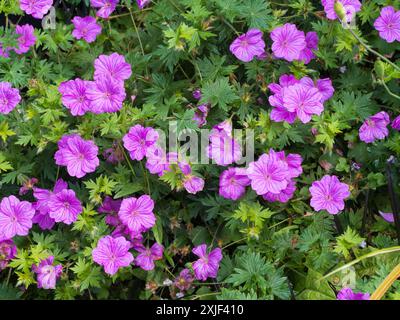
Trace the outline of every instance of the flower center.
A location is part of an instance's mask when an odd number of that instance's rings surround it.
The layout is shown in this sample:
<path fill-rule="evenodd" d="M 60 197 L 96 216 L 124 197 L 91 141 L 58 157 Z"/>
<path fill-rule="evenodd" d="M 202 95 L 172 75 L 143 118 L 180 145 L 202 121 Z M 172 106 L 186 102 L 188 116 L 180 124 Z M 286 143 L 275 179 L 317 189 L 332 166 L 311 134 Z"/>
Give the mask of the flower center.
<path fill-rule="evenodd" d="M 2 105 L 7 105 L 8 103 L 8 99 L 4 98 L 0 100 Z"/>

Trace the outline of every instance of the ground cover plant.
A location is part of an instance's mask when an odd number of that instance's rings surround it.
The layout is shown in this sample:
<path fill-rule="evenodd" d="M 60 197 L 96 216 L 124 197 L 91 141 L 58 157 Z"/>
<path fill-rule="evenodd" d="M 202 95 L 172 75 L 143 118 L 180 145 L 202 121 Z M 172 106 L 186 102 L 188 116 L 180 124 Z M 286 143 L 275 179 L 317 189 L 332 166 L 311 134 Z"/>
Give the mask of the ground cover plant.
<path fill-rule="evenodd" d="M 0 203 L 0 299 L 251 299 L 255 300 L 320 299 L 342 300 L 399 299 L 400 227 L 399 173 L 400 135 L 400 2 L 387 0 L 273 0 L 83 0 L 0 0 Z M 194 149 L 205 155 L 200 162 L 186 146 L 189 141 L 197 141 Z M 198 140 L 203 132 L 208 132 L 203 146 Z M 176 136 L 179 143 L 162 145 Z"/>

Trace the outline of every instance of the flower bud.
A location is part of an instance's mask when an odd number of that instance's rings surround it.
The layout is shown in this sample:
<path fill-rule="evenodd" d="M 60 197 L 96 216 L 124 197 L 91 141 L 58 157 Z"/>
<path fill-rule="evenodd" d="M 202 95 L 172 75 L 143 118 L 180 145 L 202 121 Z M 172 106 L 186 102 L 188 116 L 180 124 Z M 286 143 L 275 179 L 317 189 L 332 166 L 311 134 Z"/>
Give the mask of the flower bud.
<path fill-rule="evenodd" d="M 335 1 L 334 8 L 334 10 L 336 14 L 339 18 L 341 20 L 345 20 L 346 16 L 346 11 L 342 3 L 338 1 Z"/>

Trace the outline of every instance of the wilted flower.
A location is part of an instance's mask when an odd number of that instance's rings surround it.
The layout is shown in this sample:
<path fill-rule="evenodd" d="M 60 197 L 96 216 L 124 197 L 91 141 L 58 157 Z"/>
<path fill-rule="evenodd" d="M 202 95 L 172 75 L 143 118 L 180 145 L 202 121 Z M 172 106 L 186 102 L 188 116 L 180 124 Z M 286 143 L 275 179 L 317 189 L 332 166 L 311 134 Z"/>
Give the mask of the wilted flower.
<path fill-rule="evenodd" d="M 186 291 L 189 290 L 194 280 L 194 278 L 189 269 L 186 268 L 182 270 L 179 275 L 174 281 L 174 286 L 178 288 L 178 289 L 182 291 Z"/>
<path fill-rule="evenodd" d="M 344 209 L 345 205 L 344 200 L 350 196 L 349 186 L 345 183 L 341 183 L 337 177 L 333 176 L 326 175 L 319 181 L 314 181 L 309 189 L 312 197 L 311 198 L 310 205 L 317 211 L 325 210 L 332 214 L 336 214 L 340 211 Z"/>
<path fill-rule="evenodd" d="M 139 8 L 139 9 L 143 9 L 146 6 L 152 1 L 150 0 L 136 0 L 137 4 Z"/>
<path fill-rule="evenodd" d="M 207 122 L 207 116 L 210 108 L 209 104 L 202 104 L 197 107 L 193 119 L 197 124 L 199 128 L 200 127 L 204 126 Z"/>
<path fill-rule="evenodd" d="M 390 122 L 389 116 L 386 112 L 382 111 L 366 119 L 362 126 L 361 126 L 359 130 L 359 134 L 360 140 L 367 143 L 371 143 L 375 141 L 375 140 L 384 139 L 389 133 L 387 126 Z"/>
<path fill-rule="evenodd" d="M 113 143 L 112 147 L 104 150 L 103 152 L 103 156 L 106 160 L 109 163 L 113 164 L 117 164 L 123 161 L 124 159 L 123 150 L 120 148 L 119 147 L 117 143 Z"/>
<path fill-rule="evenodd" d="M 183 181 L 183 185 L 187 192 L 192 193 L 190 194 L 195 194 L 203 190 L 205 181 L 201 178 L 190 174 L 187 175 L 186 174 Z"/>
<path fill-rule="evenodd" d="M 256 57 L 261 56 L 265 51 L 265 43 L 263 39 L 263 34 L 261 30 L 257 29 L 250 29 L 248 32 L 236 38 L 230 46 L 231 53 L 235 55 L 238 59 L 244 62 L 248 62 L 252 60 Z"/>
<path fill-rule="evenodd" d="M 8 264 L 17 254 L 17 248 L 12 240 L 2 240 L 4 241 L 0 241 L 0 271 L 4 270 L 8 265 Z"/>
<path fill-rule="evenodd" d="M 36 178 L 29 178 L 24 182 L 22 186 L 19 190 L 19 195 L 24 195 L 30 190 L 32 190 L 35 184 L 38 183 L 38 179 Z"/>
<path fill-rule="evenodd" d="M 97 247 L 92 251 L 92 255 L 93 261 L 104 267 L 104 271 L 109 275 L 113 275 L 122 267 L 126 267 L 130 265 L 134 259 L 132 254 L 129 252 L 130 244 L 125 238 L 121 237 L 114 238 L 110 236 L 106 236 L 101 238 L 98 242 Z"/>
<path fill-rule="evenodd" d="M 49 289 L 55 289 L 56 285 L 57 278 L 61 277 L 62 270 L 62 266 L 61 264 L 53 266 L 54 258 L 55 257 L 51 256 L 46 259 L 41 260 L 38 266 L 34 265 L 32 266 L 32 270 L 37 274 L 37 278 L 38 288 Z"/>
<path fill-rule="evenodd" d="M 72 19 L 72 23 L 74 24 L 74 29 L 72 33 L 72 36 L 77 39 L 81 39 L 83 38 L 87 43 L 91 43 L 95 41 L 97 36 L 101 33 L 102 29 L 101 25 L 97 23 L 95 18 L 91 16 L 81 17 L 77 16 Z"/>

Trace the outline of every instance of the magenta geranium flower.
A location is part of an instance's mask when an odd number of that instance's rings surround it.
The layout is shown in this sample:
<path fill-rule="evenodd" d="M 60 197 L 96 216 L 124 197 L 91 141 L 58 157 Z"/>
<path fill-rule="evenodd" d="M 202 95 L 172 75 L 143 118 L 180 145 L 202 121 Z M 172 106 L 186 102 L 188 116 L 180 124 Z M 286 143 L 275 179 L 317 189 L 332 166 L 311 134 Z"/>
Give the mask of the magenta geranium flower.
<path fill-rule="evenodd" d="M 379 32 L 379 36 L 384 39 L 389 43 L 396 41 L 400 41 L 400 11 L 396 11 L 392 6 L 388 6 L 381 9 L 380 16 L 375 20 L 374 25 L 375 29 Z"/>
<path fill-rule="evenodd" d="M 390 122 L 389 116 L 386 112 L 382 111 L 366 119 L 362 126 L 361 126 L 359 130 L 359 134 L 360 140 L 370 144 L 376 140 L 384 139 L 389 133 L 387 126 Z"/>
<path fill-rule="evenodd" d="M 12 88 L 12 87 L 11 83 L 7 82 L 0 82 L 0 113 L 3 114 L 7 114 L 11 112 L 19 103 L 21 101 L 21 97 L 18 89 Z"/>
<path fill-rule="evenodd" d="M 77 16 L 72 19 L 72 23 L 74 24 L 74 29 L 72 33 L 72 36 L 77 39 L 81 39 L 83 38 L 87 43 L 91 43 L 95 41 L 97 36 L 101 33 L 102 29 L 101 25 L 97 23 L 95 18 L 91 16 L 81 17 Z"/>
<path fill-rule="evenodd" d="M 394 217 L 393 213 L 387 212 L 383 212 L 379 210 L 380 211 L 378 211 L 382 218 L 386 221 L 390 223 L 394 223 Z"/>
<path fill-rule="evenodd" d="M 265 193 L 267 194 L 262 195 L 264 199 L 268 201 L 269 202 L 278 202 L 285 203 L 289 201 L 293 196 L 294 193 L 296 189 L 296 184 L 295 182 L 291 180 L 288 184 L 286 188 L 282 190 L 277 194 L 276 194 L 269 192 Z"/>
<path fill-rule="evenodd" d="M 158 133 L 151 127 L 144 127 L 140 125 L 136 125 L 131 127 L 129 131 L 123 138 L 124 147 L 128 150 L 130 155 L 131 159 L 140 161 L 144 158 L 148 149 L 154 145 L 157 141 L 159 137 Z"/>
<path fill-rule="evenodd" d="M 315 58 L 315 54 L 314 53 L 318 48 L 318 36 L 316 32 L 310 31 L 312 32 L 307 32 L 305 36 L 306 46 L 300 53 L 298 60 L 304 61 L 305 64 L 308 64 L 311 60 Z"/>
<path fill-rule="evenodd" d="M 93 141 L 82 139 L 77 133 L 72 135 L 65 135 L 58 141 L 58 151 L 56 152 L 54 157 L 57 165 L 66 166 L 70 176 L 81 178 L 87 174 L 95 171 L 99 164 L 99 160 L 97 156 L 98 152 L 98 148 Z"/>
<path fill-rule="evenodd" d="M 251 182 L 246 173 L 246 169 L 242 168 L 229 168 L 223 172 L 220 176 L 219 181 L 219 195 L 227 199 L 237 200 L 243 196 L 246 190 L 246 186 L 250 185 Z"/>
<path fill-rule="evenodd" d="M 118 237 L 114 238 L 110 236 L 106 236 L 101 238 L 98 242 L 97 247 L 92 251 L 92 255 L 93 261 L 104 267 L 104 271 L 109 275 L 113 275 L 122 267 L 126 267 L 130 265 L 134 259 L 132 254 L 129 251 L 130 247 L 130 243 L 126 239 L 122 237 Z"/>
<path fill-rule="evenodd" d="M 297 117 L 304 123 L 308 123 L 311 119 L 313 114 L 320 115 L 324 109 L 322 102 L 322 96 L 318 89 L 305 86 L 301 84 L 297 84 L 283 89 L 283 104 L 286 109 L 290 112 L 296 112 Z"/>
<path fill-rule="evenodd" d="M 89 87 L 87 90 L 87 96 L 91 101 L 91 111 L 96 114 L 105 113 L 110 113 L 118 111 L 122 108 L 126 95 L 125 89 L 123 83 L 114 79 L 110 77 L 100 77 L 95 81 L 94 85 Z"/>
<path fill-rule="evenodd" d="M 196 110 L 194 115 L 193 120 L 197 123 L 198 127 L 202 127 L 203 126 L 207 123 L 207 118 L 210 107 L 210 105 L 208 104 L 201 104 L 203 105 L 199 105 Z"/>
<path fill-rule="evenodd" d="M 95 60 L 94 64 L 95 70 L 94 75 L 94 79 L 98 80 L 104 77 L 110 77 L 118 81 L 123 81 L 130 78 L 132 73 L 131 65 L 125 61 L 125 57 L 117 53 L 113 53 L 109 56 L 105 55 L 101 55 Z"/>
<path fill-rule="evenodd" d="M 77 79 L 64 82 L 61 83 L 58 89 L 62 96 L 62 102 L 64 106 L 70 110 L 73 116 L 80 116 L 91 110 L 91 100 L 87 96 L 88 88 L 94 85 L 94 82 L 82 80 L 78 78 Z"/>
<path fill-rule="evenodd" d="M 306 41 L 305 36 L 303 31 L 299 31 L 294 24 L 287 23 L 280 27 L 275 28 L 271 33 L 271 38 L 273 41 L 272 50 L 276 58 L 282 58 L 288 61 L 298 60 L 302 52 L 306 47 Z"/>
<path fill-rule="evenodd" d="M 99 17 L 104 18 L 108 18 L 115 9 L 117 4 L 119 3 L 119 0 L 90 0 L 90 5 L 95 8 L 99 8 L 99 9 L 96 14 Z"/>
<path fill-rule="evenodd" d="M 310 205 L 317 211 L 325 210 L 332 214 L 336 214 L 344 209 L 345 205 L 344 200 L 350 196 L 349 186 L 345 183 L 341 183 L 337 177 L 333 176 L 326 175 L 319 181 L 314 181 L 309 189 L 312 197 L 311 198 Z"/>
<path fill-rule="evenodd" d="M 344 11 L 346 22 L 350 22 L 354 17 L 356 13 L 357 12 L 361 10 L 361 5 L 360 1 L 356 0 L 321 0 L 322 4 L 324 8 L 324 10 L 328 19 L 334 20 L 338 18 L 336 13 L 335 10 L 335 3 L 336 1 L 342 5 Z"/>
<path fill-rule="evenodd" d="M 186 291 L 190 289 L 194 280 L 194 278 L 189 269 L 185 268 L 180 273 L 178 277 L 177 276 L 174 282 L 174 286 L 178 288 L 181 291 Z"/>
<path fill-rule="evenodd" d="M 33 223 L 37 223 L 42 230 L 51 230 L 55 224 L 55 220 L 49 216 L 50 211 L 49 202 L 52 196 L 60 192 L 68 187 L 67 183 L 61 179 L 58 179 L 55 184 L 53 191 L 48 190 L 35 187 L 33 189 L 33 195 L 37 201 L 33 205 L 36 211 L 35 215 L 32 220 Z"/>
<path fill-rule="evenodd" d="M 18 54 L 22 54 L 28 52 L 31 46 L 35 45 L 36 40 L 36 36 L 34 34 L 34 27 L 28 24 L 26 24 L 21 26 L 17 25 L 16 28 L 15 33 L 19 36 L 17 40 L 18 42 L 18 47 L 13 50 Z"/>
<path fill-rule="evenodd" d="M 139 9 L 143 9 L 146 6 L 152 1 L 150 0 L 136 0 L 137 6 L 138 4 Z"/>
<path fill-rule="evenodd" d="M 17 248 L 12 240 L 2 240 L 4 241 L 0 241 L 0 271 L 4 270 L 8 265 L 8 264 L 17 254 Z"/>
<path fill-rule="evenodd" d="M 10 196 L 2 199 L 0 203 L 0 240 L 7 240 L 12 238 L 17 235 L 22 236 L 26 236 L 32 227 L 32 219 L 35 213 L 35 211 L 31 203 L 25 201 L 21 201 L 14 196 Z"/>
<path fill-rule="evenodd" d="M 392 128 L 398 131 L 400 131 L 400 115 L 398 116 L 393 120 L 391 124 Z"/>
<path fill-rule="evenodd" d="M 340 290 L 337 295 L 337 300 L 368 300 L 371 298 L 370 297 L 369 293 L 355 292 L 350 288 L 344 288 Z"/>
<path fill-rule="evenodd" d="M 216 278 L 218 273 L 219 264 L 222 259 L 222 252 L 220 248 L 216 248 L 207 254 L 207 244 L 203 244 L 193 248 L 192 252 L 200 258 L 196 261 L 192 265 L 196 279 L 203 281 L 205 281 L 209 278 Z"/>
<path fill-rule="evenodd" d="M 213 129 L 209 137 L 210 143 L 206 150 L 207 154 L 209 158 L 214 160 L 216 164 L 223 166 L 229 165 L 240 160 L 242 156 L 242 152 L 241 145 L 232 136 L 232 124 L 230 120 L 225 120 L 225 121 L 213 127 Z"/>
<path fill-rule="evenodd" d="M 160 146 L 154 145 L 147 149 L 146 154 L 146 168 L 153 174 L 157 174 L 161 177 L 166 171 L 170 171 L 170 161 L 173 162 L 176 160 L 177 156 L 175 153 L 170 153 L 166 154 L 166 153 Z"/>
<path fill-rule="evenodd" d="M 55 257 L 51 256 L 46 259 L 41 260 L 38 266 L 34 265 L 32 266 L 32 270 L 37 274 L 37 278 L 38 288 L 49 289 L 55 289 L 56 285 L 57 278 L 61 277 L 62 269 L 63 269 L 61 264 L 53 266 L 54 258 Z"/>
<path fill-rule="evenodd" d="M 65 189 L 60 192 L 52 195 L 48 203 L 49 211 L 49 216 L 57 222 L 62 222 L 69 225 L 76 221 L 78 216 L 83 210 L 81 203 L 76 196 L 74 191 Z"/>
<path fill-rule="evenodd" d="M 230 46 L 231 53 L 235 55 L 238 59 L 244 62 L 248 62 L 252 60 L 256 57 L 262 56 L 265 51 L 265 43 L 263 39 L 263 34 L 261 30 L 257 29 L 250 29 L 248 32 L 236 38 Z"/>
<path fill-rule="evenodd" d="M 274 95 L 269 96 L 269 103 L 274 107 L 271 111 L 270 116 L 271 120 L 278 122 L 285 121 L 289 123 L 293 123 L 296 118 L 296 112 L 291 112 L 287 110 L 284 106 L 283 99 L 283 88 L 291 86 L 300 82 L 292 75 L 287 75 L 285 74 L 280 77 L 279 83 L 272 83 L 268 85 L 268 87 Z"/>
<path fill-rule="evenodd" d="M 155 225 L 156 218 L 153 212 L 154 206 L 154 201 L 148 195 L 144 195 L 137 198 L 133 197 L 124 199 L 121 204 L 121 206 L 118 215 L 123 224 L 127 226 L 131 231 L 136 232 L 143 232 L 149 229 Z"/>
<path fill-rule="evenodd" d="M 19 1 L 21 10 L 28 14 L 32 15 L 34 18 L 41 19 L 46 15 L 53 4 L 53 0 L 21 0 Z"/>
<path fill-rule="evenodd" d="M 251 162 L 248 167 L 246 171 L 248 177 L 251 181 L 251 186 L 254 191 L 259 195 L 263 195 L 269 192 L 274 194 L 278 194 L 287 187 L 290 173 L 289 168 L 286 162 L 280 160 L 273 154 L 262 154 L 256 162 Z"/>
<path fill-rule="evenodd" d="M 203 190 L 205 181 L 201 178 L 190 174 L 187 175 L 186 174 L 183 180 L 183 185 L 187 192 L 193 194 L 195 194 Z"/>
<path fill-rule="evenodd" d="M 135 250 L 139 252 L 139 254 L 135 259 L 135 264 L 144 270 L 148 271 L 153 270 L 155 266 L 154 261 L 162 259 L 163 255 L 164 247 L 158 243 L 154 243 L 151 248 L 145 248 L 144 246 L 136 248 Z"/>

